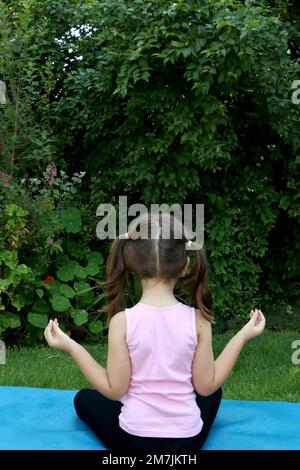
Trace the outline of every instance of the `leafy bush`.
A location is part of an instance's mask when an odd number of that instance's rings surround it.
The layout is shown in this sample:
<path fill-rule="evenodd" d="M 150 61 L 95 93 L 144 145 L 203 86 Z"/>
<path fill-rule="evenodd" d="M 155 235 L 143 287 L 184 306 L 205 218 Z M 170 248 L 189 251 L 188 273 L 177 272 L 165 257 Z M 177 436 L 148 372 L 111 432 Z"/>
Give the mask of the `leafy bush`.
<path fill-rule="evenodd" d="M 73 206 L 76 201 L 77 188 L 81 183 L 84 173 L 76 174 L 69 179 L 63 171 L 58 172 L 54 165 L 48 165 L 43 178 L 23 178 L 19 181 L 8 174 L 2 174 L 0 192 L 0 223 L 5 229 L 0 238 L 0 333 L 10 336 L 16 341 L 32 343 L 43 338 L 43 331 L 50 317 L 57 316 L 62 324 L 71 332 L 84 325 L 81 332 L 91 338 L 102 331 L 103 325 L 100 319 L 101 314 L 97 312 L 99 302 L 104 298 L 99 277 L 103 275 L 102 271 L 103 257 L 101 253 L 92 251 L 85 243 L 84 237 L 80 238 L 83 223 L 80 210 Z M 55 273 L 55 277 L 48 274 Z"/>
<path fill-rule="evenodd" d="M 244 317 L 254 305 L 267 309 L 269 304 L 299 305 L 299 165 L 300 133 L 299 107 L 291 102 L 292 82 L 300 77 L 299 52 L 299 5 L 295 0 L 290 2 L 221 0 L 185 0 L 152 2 L 140 0 L 92 0 L 88 2 L 60 0 L 13 1 L 0 3 L 2 25 L 0 71 L 7 84 L 7 106 L 1 106 L 0 151 L 4 172 L 36 177 L 44 170 L 45 162 L 53 162 L 68 174 L 85 170 L 87 185 L 80 187 L 76 205 L 69 201 L 63 208 L 75 207 L 86 222 L 78 233 L 59 228 L 59 221 L 51 216 L 51 204 L 59 204 L 53 193 L 35 201 L 31 209 L 44 218 L 51 244 L 40 227 L 18 255 L 20 264 L 31 258 L 35 270 L 44 265 L 45 276 L 55 273 L 55 265 L 61 265 L 60 254 L 83 264 L 84 253 L 97 248 L 89 227 L 95 228 L 95 209 L 100 202 L 117 203 L 117 195 L 128 194 L 128 203 L 205 203 L 205 240 L 217 313 L 222 321 Z M 18 200 L 8 201 L 32 212 Z M 47 262 L 49 252 L 53 263 L 51 269 Z"/>

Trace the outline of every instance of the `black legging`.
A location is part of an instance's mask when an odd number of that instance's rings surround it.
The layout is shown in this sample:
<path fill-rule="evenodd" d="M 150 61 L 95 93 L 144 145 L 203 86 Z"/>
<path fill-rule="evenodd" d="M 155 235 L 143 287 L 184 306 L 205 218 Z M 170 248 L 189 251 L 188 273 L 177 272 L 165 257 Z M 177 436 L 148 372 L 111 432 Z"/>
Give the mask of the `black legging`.
<path fill-rule="evenodd" d="M 196 393 L 196 402 L 201 411 L 201 417 L 203 421 L 203 427 L 200 433 L 195 436 L 182 438 L 156 437 L 142 437 L 127 433 L 120 427 L 118 418 L 123 404 L 119 401 L 111 400 L 94 390 L 90 389 L 84 389 L 78 392 L 74 399 L 74 404 L 77 415 L 85 422 L 109 450 L 125 451 L 135 453 L 139 452 L 162 453 L 179 453 L 196 452 L 200 450 L 204 443 L 218 411 L 222 395 L 222 389 L 220 388 L 210 396 L 203 397 Z"/>

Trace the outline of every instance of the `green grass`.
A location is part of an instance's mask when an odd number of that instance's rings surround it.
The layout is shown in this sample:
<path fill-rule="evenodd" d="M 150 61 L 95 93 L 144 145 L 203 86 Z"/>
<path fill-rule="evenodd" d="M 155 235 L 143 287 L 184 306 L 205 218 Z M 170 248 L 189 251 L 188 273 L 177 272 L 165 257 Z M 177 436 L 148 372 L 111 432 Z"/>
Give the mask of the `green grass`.
<path fill-rule="evenodd" d="M 246 345 L 233 371 L 223 387 L 223 397 L 233 399 L 286 401 L 293 402 L 300 401 L 300 365 L 293 365 L 291 361 L 293 350 L 291 346 L 293 341 L 300 338 L 300 332 L 284 331 L 278 332 L 266 331 L 262 336 L 253 340 Z M 11 349 L 7 351 L 7 363 L 0 366 L 0 385 L 23 386 L 62 389 L 80 389 L 89 385 L 71 358 L 66 353 L 46 347 L 35 348 Z M 106 346 L 86 346 L 90 353 L 104 366 L 106 362 Z M 232 335 L 227 333 L 214 336 L 214 344 L 215 356 L 219 354 Z"/>

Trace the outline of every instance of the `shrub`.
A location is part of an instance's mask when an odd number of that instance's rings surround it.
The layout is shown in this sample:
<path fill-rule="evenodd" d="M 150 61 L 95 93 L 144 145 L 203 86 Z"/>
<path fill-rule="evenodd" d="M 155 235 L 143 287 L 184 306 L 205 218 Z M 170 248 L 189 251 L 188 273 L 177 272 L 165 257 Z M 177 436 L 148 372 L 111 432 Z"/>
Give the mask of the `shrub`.
<path fill-rule="evenodd" d="M 0 3 L 3 31 L 10 31 L 1 35 L 0 69 L 7 85 L 7 105 L 1 107 L 0 150 L 4 171 L 37 176 L 44 168 L 44 161 L 53 162 L 67 173 L 85 171 L 89 184 L 81 188 L 77 208 L 90 224 L 83 224 L 81 232 L 54 240 L 58 264 L 60 246 L 64 245 L 62 255 L 73 247 L 79 262 L 89 246 L 95 252 L 95 242 L 88 229 L 93 226 L 96 207 L 101 202 L 117 202 L 117 195 L 128 194 L 129 203 L 205 203 L 205 241 L 210 267 L 210 282 L 213 288 L 218 318 L 245 318 L 254 305 L 266 310 L 269 303 L 299 304 L 299 163 L 300 133 L 299 107 L 291 102 L 293 80 L 299 79 L 299 6 L 295 0 L 290 2 L 221 0 L 185 0 L 152 2 L 140 0 L 92 0 L 88 2 L 60 0 L 23 0 Z M 43 254 L 36 246 L 37 266 Z"/>
<path fill-rule="evenodd" d="M 4 228 L 0 238 L 0 333 L 12 341 L 32 343 L 43 339 L 43 331 L 50 317 L 57 316 L 64 327 L 71 332 L 80 332 L 91 339 L 102 331 L 101 315 L 97 310 L 99 302 L 104 298 L 99 278 L 102 274 L 103 257 L 101 253 L 92 251 L 80 235 L 82 228 L 81 210 L 74 206 L 78 201 L 75 196 L 84 174 L 75 174 L 69 179 L 63 171 L 58 172 L 55 166 L 49 164 L 42 178 L 16 179 L 7 174 L 2 175 L 2 184 L 0 190 L 0 223 Z"/>

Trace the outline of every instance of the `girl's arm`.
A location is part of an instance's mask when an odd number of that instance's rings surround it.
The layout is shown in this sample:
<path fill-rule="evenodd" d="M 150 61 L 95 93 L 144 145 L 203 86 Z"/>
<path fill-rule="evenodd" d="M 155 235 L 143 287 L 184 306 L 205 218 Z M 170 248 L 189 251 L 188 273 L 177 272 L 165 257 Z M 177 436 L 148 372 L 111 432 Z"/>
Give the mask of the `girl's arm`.
<path fill-rule="evenodd" d="M 195 390 L 201 395 L 207 396 L 211 394 L 219 388 L 226 380 L 233 368 L 239 356 L 242 349 L 247 341 L 263 332 L 265 324 L 265 318 L 260 310 L 251 311 L 251 319 L 228 343 L 216 360 L 214 360 L 212 345 L 212 332 L 210 322 L 204 319 L 199 312 L 197 312 L 198 328 L 198 345 L 195 352 L 192 368 L 192 379 Z"/>
<path fill-rule="evenodd" d="M 45 336 L 48 343 L 52 347 L 63 350 L 69 353 L 75 361 L 83 374 L 91 385 L 98 391 L 107 397 L 113 400 L 119 400 L 127 391 L 129 386 L 131 374 L 131 367 L 130 358 L 126 342 L 126 323 L 125 312 L 120 312 L 113 316 L 110 322 L 108 336 L 108 347 L 107 368 L 102 367 L 88 352 L 85 348 L 67 336 L 59 327 L 56 321 L 50 321 L 45 331 Z"/>

